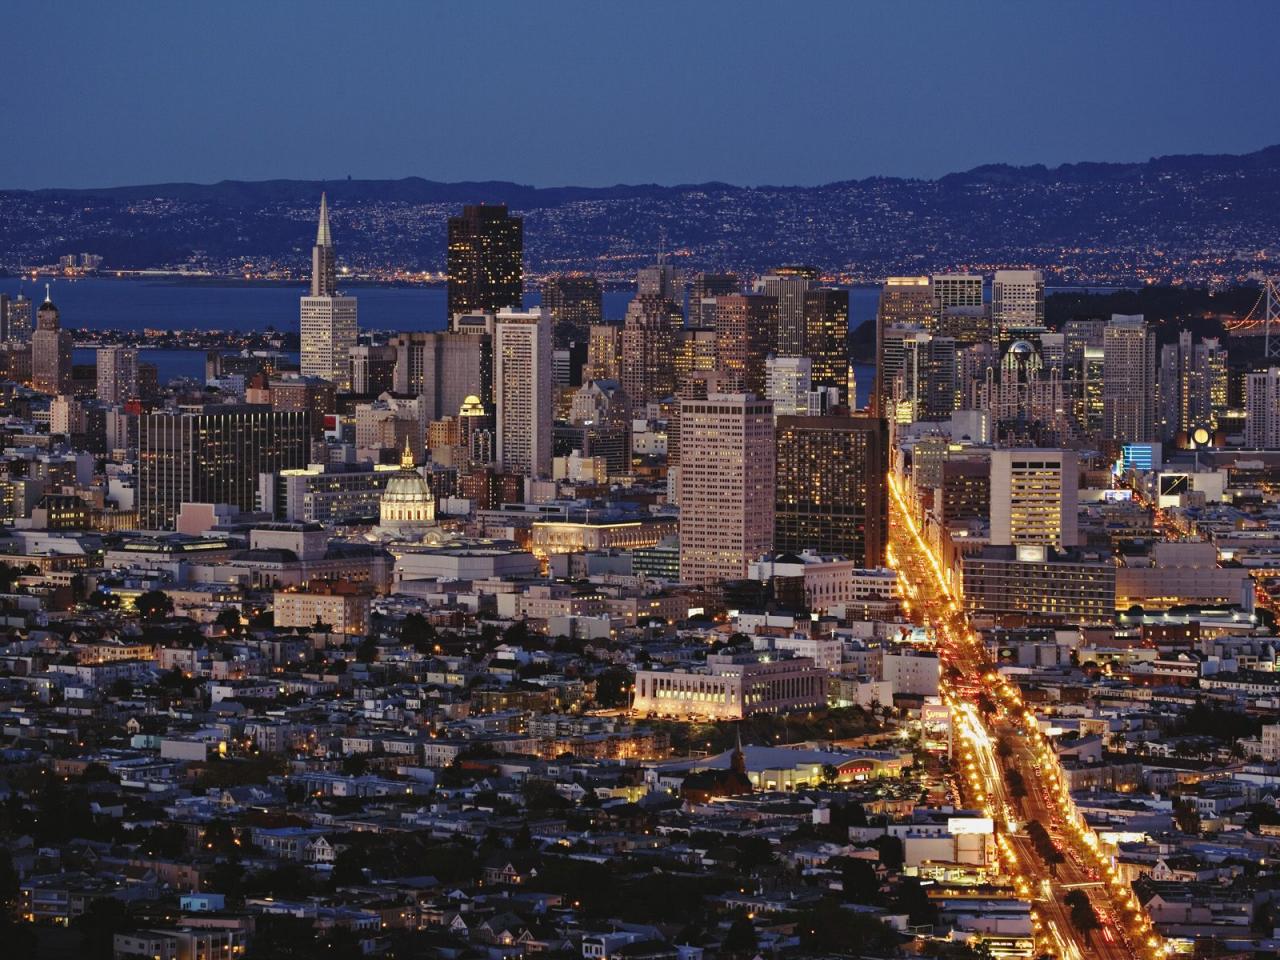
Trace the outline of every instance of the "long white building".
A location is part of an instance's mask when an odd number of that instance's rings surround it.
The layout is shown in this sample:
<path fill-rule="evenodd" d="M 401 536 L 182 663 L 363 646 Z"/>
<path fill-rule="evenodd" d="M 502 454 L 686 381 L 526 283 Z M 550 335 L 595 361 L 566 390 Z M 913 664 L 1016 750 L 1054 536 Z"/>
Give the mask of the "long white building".
<path fill-rule="evenodd" d="M 494 393 L 496 412 L 496 458 L 502 471 L 537 478 L 550 478 L 552 469 L 553 380 L 552 375 L 552 327 L 549 313 L 541 308 L 527 311 L 505 309 L 496 316 L 494 340 Z"/>
<path fill-rule="evenodd" d="M 639 715 L 654 715 L 681 718 L 736 719 L 760 713 L 780 713 L 824 707 L 826 703 L 826 672 L 804 657 L 774 660 L 758 659 L 754 654 L 738 655 L 708 655 L 706 671 L 666 670 L 641 670 L 636 673 L 633 712 Z"/>

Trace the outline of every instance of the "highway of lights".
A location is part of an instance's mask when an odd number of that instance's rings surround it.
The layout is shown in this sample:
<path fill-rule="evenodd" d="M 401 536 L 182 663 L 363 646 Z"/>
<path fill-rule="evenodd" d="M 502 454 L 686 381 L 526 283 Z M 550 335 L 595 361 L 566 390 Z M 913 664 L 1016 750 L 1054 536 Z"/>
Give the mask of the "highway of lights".
<path fill-rule="evenodd" d="M 898 574 L 908 615 L 932 629 L 942 663 L 942 698 L 950 713 L 953 733 L 952 770 L 959 796 L 994 821 L 1001 873 L 1020 897 L 1030 901 L 1037 952 L 1066 960 L 1101 957 L 1111 960 L 1155 960 L 1171 953 L 1173 947 L 1160 939 L 1131 889 L 1073 803 L 1058 755 L 1015 685 L 998 673 L 949 583 L 937 554 L 927 544 L 895 477 L 890 475 L 890 563 Z M 1065 900 L 1071 890 L 1084 890 L 1101 928 L 1087 933 L 1076 928 Z M 1061 860 L 1047 864 L 1022 827 L 1031 820 L 1044 825 Z M 1009 785 L 1013 772 L 1022 778 L 1023 795 L 1015 797 Z"/>

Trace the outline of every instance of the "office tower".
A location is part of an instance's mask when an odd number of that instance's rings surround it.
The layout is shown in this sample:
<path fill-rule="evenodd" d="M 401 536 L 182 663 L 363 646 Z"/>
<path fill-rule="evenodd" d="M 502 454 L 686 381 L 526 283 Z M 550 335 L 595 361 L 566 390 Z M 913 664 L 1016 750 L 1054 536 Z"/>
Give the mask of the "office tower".
<path fill-rule="evenodd" d="M 933 316 L 940 319 L 947 308 L 984 308 L 983 281 L 982 275 L 970 274 L 934 274 L 930 279 L 934 303 Z"/>
<path fill-rule="evenodd" d="M 138 397 L 138 354 L 135 348 L 120 346 L 99 347 L 96 353 L 97 398 L 104 403 L 113 406 L 120 405 L 131 399 Z"/>
<path fill-rule="evenodd" d="M 448 221 L 448 311 L 451 318 L 460 313 L 495 313 L 503 308 L 519 309 L 522 304 L 523 286 L 522 273 L 523 219 L 509 215 L 504 205 L 466 205 L 461 216 L 450 217 Z"/>
<path fill-rule="evenodd" d="M 1162 441 L 1171 440 L 1177 434 L 1181 420 L 1181 377 L 1179 344 L 1162 345 L 1159 350 L 1159 362 L 1157 378 L 1158 399 L 1157 404 L 1157 430 Z"/>
<path fill-rule="evenodd" d="M 553 350 L 553 384 L 557 387 L 581 387 L 583 371 L 586 365 L 588 345 L 585 339 L 573 339 L 563 343 L 553 332 L 553 341 L 556 345 Z"/>
<path fill-rule="evenodd" d="M 1103 428 L 1105 418 L 1104 385 L 1105 367 L 1105 351 L 1103 347 L 1087 346 L 1083 350 L 1081 381 L 1079 396 L 1079 411 L 1077 418 L 1083 429 L 1091 436 L 1098 436 Z"/>
<path fill-rule="evenodd" d="M 769 356 L 766 361 L 766 385 L 765 396 L 773 405 L 775 417 L 809 415 L 812 392 L 811 377 L 811 361 L 806 357 L 781 357 Z"/>
<path fill-rule="evenodd" d="M 1225 414 L 1227 407 L 1228 373 L 1227 352 L 1218 338 L 1205 338 L 1194 344 L 1190 331 L 1181 331 L 1177 345 L 1178 357 L 1178 381 L 1177 386 L 1178 420 L 1176 432 L 1189 435 L 1199 428 L 1207 428 L 1211 433 L 1216 430 L 1219 418 Z"/>
<path fill-rule="evenodd" d="M 1113 315 L 1104 332 L 1103 360 L 1103 419 L 1104 441 L 1109 453 L 1115 453 L 1125 444 L 1151 442 L 1155 440 L 1156 378 L 1155 352 L 1156 342 L 1142 315 Z"/>
<path fill-rule="evenodd" d="M 602 323 L 602 290 L 598 279 L 592 276 L 576 275 L 561 275 L 546 278 L 541 285 L 541 304 L 550 314 L 554 325 L 567 325 L 579 331 L 574 335 L 585 337 L 589 326 Z"/>
<path fill-rule="evenodd" d="M 927 330 L 932 328 L 935 306 L 930 277 L 915 277 L 888 277 L 882 285 L 876 320 L 876 379 L 872 392 L 871 403 L 873 415 L 884 415 L 892 392 L 893 378 L 897 371 L 885 367 L 885 333 L 895 326 Z"/>
<path fill-rule="evenodd" d="M 394 375 L 397 358 L 397 349 L 389 343 L 378 345 L 358 345 L 350 349 L 350 361 L 351 393 L 368 396 L 375 396 L 392 389 L 394 385 Z"/>
<path fill-rule="evenodd" d="M 552 335 L 550 315 L 541 308 L 529 311 L 501 310 L 496 317 L 494 341 L 494 388 L 497 436 L 496 458 L 502 471 L 538 478 L 550 477 L 552 464 L 552 421 L 553 417 L 552 362 Z"/>
<path fill-rule="evenodd" d="M 736 378 L 741 390 L 759 397 L 764 394 L 765 360 L 770 353 L 776 353 L 778 307 L 776 298 L 759 294 L 732 294 L 716 298 L 714 317 L 716 336 L 716 360 L 718 369 Z"/>
<path fill-rule="evenodd" d="M 754 292 L 775 298 L 777 302 L 777 355 L 791 357 L 808 356 L 807 329 L 805 308 L 807 292 L 813 287 L 817 272 L 811 268 L 781 268 L 760 278 L 754 285 Z"/>
<path fill-rule="evenodd" d="M 1020 545 L 1052 546 L 1059 549 L 1078 545 L 1077 508 L 1079 481 L 1077 454 L 1071 451 L 1028 448 L 992 450 L 990 472 L 990 543 L 997 546 Z"/>
<path fill-rule="evenodd" d="M 490 336 L 448 331 L 402 333 L 389 339 L 388 345 L 395 353 L 392 386 L 394 393 L 424 398 L 423 417 L 432 420 L 456 414 L 468 396 L 476 395 L 485 405 L 491 402 L 493 394 L 493 343 Z"/>
<path fill-rule="evenodd" d="M 1263 371 L 1250 372 L 1246 375 L 1245 388 L 1246 399 L 1245 446 L 1251 449 L 1280 449 L 1280 368 L 1270 367 Z"/>
<path fill-rule="evenodd" d="M 1043 327 L 1045 318 L 1044 289 L 1044 280 L 1042 272 L 1037 270 L 1002 270 L 996 272 L 992 287 L 991 317 L 994 330 L 998 333 L 1014 327 Z"/>
<path fill-rule="evenodd" d="M 888 469 L 888 438 L 884 419 L 868 416 L 824 416 L 820 417 L 780 417 L 777 422 L 777 453 L 774 542 L 775 551 L 799 553 L 808 549 L 826 556 L 841 556 L 867 568 L 884 566 L 888 524 L 886 477 Z"/>
<path fill-rule="evenodd" d="M 851 386 L 848 355 L 849 319 L 849 290 L 830 287 L 821 287 L 808 290 L 805 296 L 805 323 L 806 327 L 805 354 L 811 361 L 811 378 L 813 389 L 827 391 L 834 389 L 839 391 L 842 404 L 853 405 L 856 395 Z"/>
<path fill-rule="evenodd" d="M 211 405 L 142 415 L 138 425 L 139 442 L 137 492 L 139 522 L 144 529 L 172 529 L 182 503 L 228 504 L 248 512 L 255 509 L 260 474 L 306 467 L 309 458 L 311 413 L 304 411 L 277 411 L 254 405 Z"/>
<path fill-rule="evenodd" d="M 32 336 L 32 301 L 20 292 L 16 297 L 11 299 L 6 296 L 0 296 L 0 341 L 7 343 L 27 344 Z"/>
<path fill-rule="evenodd" d="M 338 294 L 336 287 L 336 268 L 335 251 L 331 235 L 326 195 L 322 194 L 316 240 L 312 254 L 312 273 L 310 295 L 300 298 L 300 370 L 302 375 L 326 379 L 344 390 L 350 387 L 350 350 L 357 345 L 357 299 Z"/>
<path fill-rule="evenodd" d="M 955 340 L 958 346 L 971 346 L 991 341 L 990 319 L 985 306 L 947 306 L 933 323 L 932 330 L 936 335 L 949 337 Z"/>
<path fill-rule="evenodd" d="M 583 373 L 583 378 L 588 381 L 605 379 L 620 380 L 622 355 L 622 327 L 611 324 L 594 324 L 589 329 L 587 349 L 587 361 Z"/>
<path fill-rule="evenodd" d="M 689 292 L 688 325 L 694 327 L 711 327 L 714 323 L 714 298 L 741 292 L 741 285 L 737 275 L 729 273 L 709 273 L 703 272 L 695 275 L 692 280 Z"/>
<path fill-rule="evenodd" d="M 1065 362 L 1069 372 L 1068 379 L 1078 381 L 1082 379 L 1084 352 L 1087 347 L 1102 349 L 1106 322 L 1100 319 L 1089 320 L 1069 320 L 1062 327 L 1065 345 Z"/>
<path fill-rule="evenodd" d="M 716 363 L 715 344 L 715 329 L 687 327 L 678 331 L 675 363 L 676 385 L 677 394 L 681 395 L 681 386 L 697 373 L 713 371 Z"/>
<path fill-rule="evenodd" d="M 669 264 L 661 263 L 640 270 L 637 279 L 637 293 L 628 305 L 620 338 L 620 381 L 632 403 L 638 408 L 651 401 L 671 397 L 675 390 L 675 362 L 677 334 L 683 323 L 681 304 L 683 294 L 677 274 Z"/>
<path fill-rule="evenodd" d="M 948 419 L 956 406 L 956 344 L 951 338 L 933 336 L 924 332 L 910 332 L 902 338 L 902 357 L 892 391 L 896 423 L 911 423 L 924 420 L 935 421 Z"/>
<path fill-rule="evenodd" d="M 773 405 L 750 394 L 713 394 L 705 400 L 681 400 L 680 471 L 678 480 L 680 511 L 680 580 L 705 586 L 746 577 L 749 564 L 773 549 L 775 468 Z"/>
<path fill-rule="evenodd" d="M 51 300 L 46 287 L 46 297 L 37 314 L 36 329 L 32 335 L 32 388 L 40 392 L 53 395 L 70 393 L 71 384 L 72 348 L 72 336 L 69 330 L 61 329 L 59 311 Z"/>
<path fill-rule="evenodd" d="M 630 443 L 631 403 L 616 380 L 596 380 L 585 383 L 574 393 L 569 412 L 569 428 L 556 426 L 556 430 L 566 429 L 566 433 L 583 456 L 603 458 L 607 464 L 608 476 L 615 477 L 630 473 L 631 461 Z"/>

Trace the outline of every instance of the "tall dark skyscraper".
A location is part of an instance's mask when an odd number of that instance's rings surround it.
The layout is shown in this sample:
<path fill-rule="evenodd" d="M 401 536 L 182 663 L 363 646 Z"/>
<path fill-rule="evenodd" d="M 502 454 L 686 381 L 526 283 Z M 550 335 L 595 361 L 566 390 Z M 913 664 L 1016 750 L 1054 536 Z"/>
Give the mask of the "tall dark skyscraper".
<path fill-rule="evenodd" d="M 140 525 L 146 529 L 172 529 L 182 503 L 230 504 L 244 510 L 256 509 L 259 474 L 306 467 L 310 450 L 311 412 L 295 410 L 273 410 L 261 405 L 208 405 L 175 412 L 150 413 L 140 417 L 137 493 Z"/>
<path fill-rule="evenodd" d="M 549 277 L 543 281 L 541 288 L 542 306 L 547 309 L 556 325 L 565 324 L 581 330 L 584 336 L 588 327 L 602 323 L 602 292 L 599 280 L 594 277 L 578 275 L 562 275 Z"/>
<path fill-rule="evenodd" d="M 509 215 L 504 205 L 466 205 L 461 216 L 451 217 L 448 221 L 448 310 L 451 318 L 459 313 L 484 312 L 493 313 L 506 308 L 521 309 L 523 288 L 522 275 L 523 219 Z"/>
<path fill-rule="evenodd" d="M 815 417 L 781 416 L 776 423 L 777 450 L 774 547 L 777 552 L 798 552 L 808 549 L 826 555 L 840 555 L 869 568 L 884 566 L 888 529 L 886 477 L 888 466 L 888 440 L 886 423 L 882 418 L 866 416 L 831 416 Z"/>
<path fill-rule="evenodd" d="M 72 346 L 72 333 L 61 328 L 59 311 L 52 301 L 46 287 L 46 298 L 37 312 L 37 325 L 32 337 L 32 388 L 40 392 L 52 395 L 69 393 L 71 388 Z"/>
<path fill-rule="evenodd" d="M 813 389 L 838 388 L 843 402 L 853 406 L 853 398 L 848 396 L 848 374 L 849 290 L 830 287 L 821 287 L 808 290 L 805 295 L 804 309 L 805 327 L 805 355 L 811 360 L 811 385 Z"/>

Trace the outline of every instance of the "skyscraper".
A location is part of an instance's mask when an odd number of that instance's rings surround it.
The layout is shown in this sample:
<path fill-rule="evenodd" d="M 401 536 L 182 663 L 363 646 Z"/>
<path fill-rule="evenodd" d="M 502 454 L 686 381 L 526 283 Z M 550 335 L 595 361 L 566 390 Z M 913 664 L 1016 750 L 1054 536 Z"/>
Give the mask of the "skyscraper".
<path fill-rule="evenodd" d="M 315 377 L 330 381 L 342 389 L 350 389 L 350 350 L 357 344 L 357 304 L 355 298 L 341 295 L 336 291 L 336 268 L 335 251 L 331 235 L 326 195 L 322 194 L 316 240 L 312 254 L 312 273 L 310 294 L 300 299 L 300 371 L 303 377 Z"/>
<path fill-rule="evenodd" d="M 704 400 L 682 400 L 680 406 L 680 473 L 678 478 L 680 513 L 680 580 L 705 586 L 745 577 L 750 562 L 771 551 L 773 545 L 775 468 L 774 455 L 774 428 L 772 404 L 749 394 L 711 394 Z"/>
<path fill-rule="evenodd" d="M 228 504 L 243 510 L 255 510 L 260 474 L 306 467 L 310 450 L 310 412 L 271 410 L 259 405 L 211 405 L 140 416 L 137 494 L 140 525 L 145 529 L 172 529 L 182 503 Z"/>
<path fill-rule="evenodd" d="M 984 308 L 983 291 L 983 279 L 981 275 L 971 274 L 943 274 L 930 277 L 930 283 L 934 300 L 934 318 L 941 318 L 948 308 Z"/>
<path fill-rule="evenodd" d="M 805 316 L 806 334 L 804 355 L 811 360 L 811 380 L 813 388 L 819 390 L 839 389 L 842 403 L 852 406 L 854 399 L 849 393 L 848 337 L 849 333 L 849 294 L 847 289 L 821 287 L 808 290 L 805 296 Z"/>
<path fill-rule="evenodd" d="M 994 450 L 991 454 L 990 495 L 990 541 L 992 545 L 1005 546 L 1033 545 L 1059 548 L 1077 546 L 1077 506 L 1079 483 L 1077 455 L 1074 451 L 1027 448 Z"/>
<path fill-rule="evenodd" d="M 496 318 L 494 347 L 494 385 L 497 443 L 496 458 L 502 471 L 538 478 L 550 477 L 552 466 L 552 431 L 553 409 L 552 371 L 552 334 L 550 316 L 545 310 L 518 311 L 500 310 Z"/>
<path fill-rule="evenodd" d="M 461 216 L 450 217 L 448 221 L 448 309 L 450 317 L 462 313 L 491 312 L 509 308 L 518 310 L 522 306 L 523 284 L 522 275 L 523 219 L 509 215 L 505 205 L 466 205 Z"/>
<path fill-rule="evenodd" d="M 73 337 L 70 332 L 61 328 L 59 311 L 52 301 L 46 287 L 46 299 L 38 310 L 36 329 L 32 335 L 32 388 L 40 392 L 53 395 L 70 393 Z"/>
<path fill-rule="evenodd" d="M 656 399 L 664 399 L 673 395 L 675 390 L 675 366 L 677 334 L 683 319 L 678 302 L 657 291 L 662 286 L 644 285 L 647 292 L 639 293 L 629 302 L 620 338 L 620 378 L 623 388 L 637 407 Z"/>
<path fill-rule="evenodd" d="M 770 357 L 766 360 L 766 398 L 773 404 L 775 416 L 785 416 L 808 415 L 810 411 L 811 379 L 811 361 L 806 357 Z"/>
<path fill-rule="evenodd" d="M 30 341 L 33 329 L 32 318 L 33 305 L 30 299 L 20 292 L 17 296 L 11 299 L 6 296 L 0 296 L 0 342 L 25 344 Z"/>
<path fill-rule="evenodd" d="M 1151 442 L 1155 440 L 1156 386 L 1155 338 L 1142 315 L 1113 315 L 1104 331 L 1103 344 L 1103 419 L 1104 441 L 1109 453 L 1115 453 L 1125 444 Z"/>
<path fill-rule="evenodd" d="M 996 272 L 992 286 L 992 302 L 991 307 L 992 325 L 998 334 L 1015 327 L 1043 327 L 1045 316 L 1045 291 L 1043 273 L 1037 270 L 1002 270 Z"/>
<path fill-rule="evenodd" d="M 1249 449 L 1280 449 L 1280 368 L 1272 367 L 1265 370 L 1247 373 L 1245 386 L 1246 398 L 1245 443 Z"/>
<path fill-rule="evenodd" d="M 589 330 L 587 350 L 587 361 L 583 373 L 584 381 L 604 379 L 620 380 L 622 353 L 622 328 L 612 324 L 593 324 Z"/>
<path fill-rule="evenodd" d="M 602 322 L 602 292 L 599 280 L 592 276 L 576 275 L 560 275 L 546 278 L 541 285 L 541 304 L 551 315 L 554 324 L 568 326 L 576 330 L 577 334 L 585 338 L 589 327 Z"/>
<path fill-rule="evenodd" d="M 357 345 L 350 350 L 351 376 L 351 389 L 353 393 L 375 396 L 393 388 L 395 366 L 397 357 L 395 348 L 389 344 Z"/>
<path fill-rule="evenodd" d="M 893 378 L 897 371 L 886 363 L 885 348 L 886 332 L 894 327 L 899 327 L 926 330 L 931 329 L 934 315 L 934 296 L 929 276 L 913 277 L 888 277 L 883 283 L 876 317 L 876 378 L 871 397 L 872 414 L 879 416 L 886 414 L 893 387 Z"/>
<path fill-rule="evenodd" d="M 898 423 L 911 423 L 923 420 L 938 421 L 948 419 L 956 406 L 956 343 L 951 338 L 936 336 L 923 332 L 911 332 L 902 338 L 902 357 L 898 377 L 891 390 L 895 403 L 895 416 Z"/>
<path fill-rule="evenodd" d="M 108 346 L 98 348 L 96 355 L 97 398 L 104 403 L 113 406 L 120 405 L 138 396 L 138 354 L 136 349 L 123 346 Z"/>
<path fill-rule="evenodd" d="M 688 325 L 695 327 L 711 327 L 714 323 L 714 298 L 725 295 L 741 292 L 741 286 L 738 276 L 730 273 L 713 273 L 701 272 L 693 277 L 689 290 Z"/>
<path fill-rule="evenodd" d="M 763 395 L 765 387 L 765 360 L 772 353 L 776 353 L 778 312 L 777 298 L 761 294 L 732 294 L 716 298 L 715 310 L 716 352 L 717 369 L 736 378 L 742 390 L 756 396 Z"/>
<path fill-rule="evenodd" d="M 427 421 L 455 415 L 468 396 L 477 396 L 487 407 L 493 399 L 493 345 L 491 336 L 445 331 L 403 333 L 389 339 L 389 346 L 395 353 L 392 387 L 395 393 L 424 398 L 423 415 Z"/>
<path fill-rule="evenodd" d="M 862 567 L 884 566 L 888 526 L 886 480 L 888 468 L 887 429 L 883 418 L 860 416 L 779 417 L 777 423 L 777 452 L 774 547 L 779 552 L 815 551 L 825 555 L 838 555 L 857 562 Z"/>
<path fill-rule="evenodd" d="M 811 268 L 793 268 L 779 269 L 760 278 L 754 285 L 755 292 L 776 298 L 778 312 L 777 355 L 791 357 L 808 356 L 807 331 L 805 316 L 806 293 L 813 287 L 817 272 Z"/>

